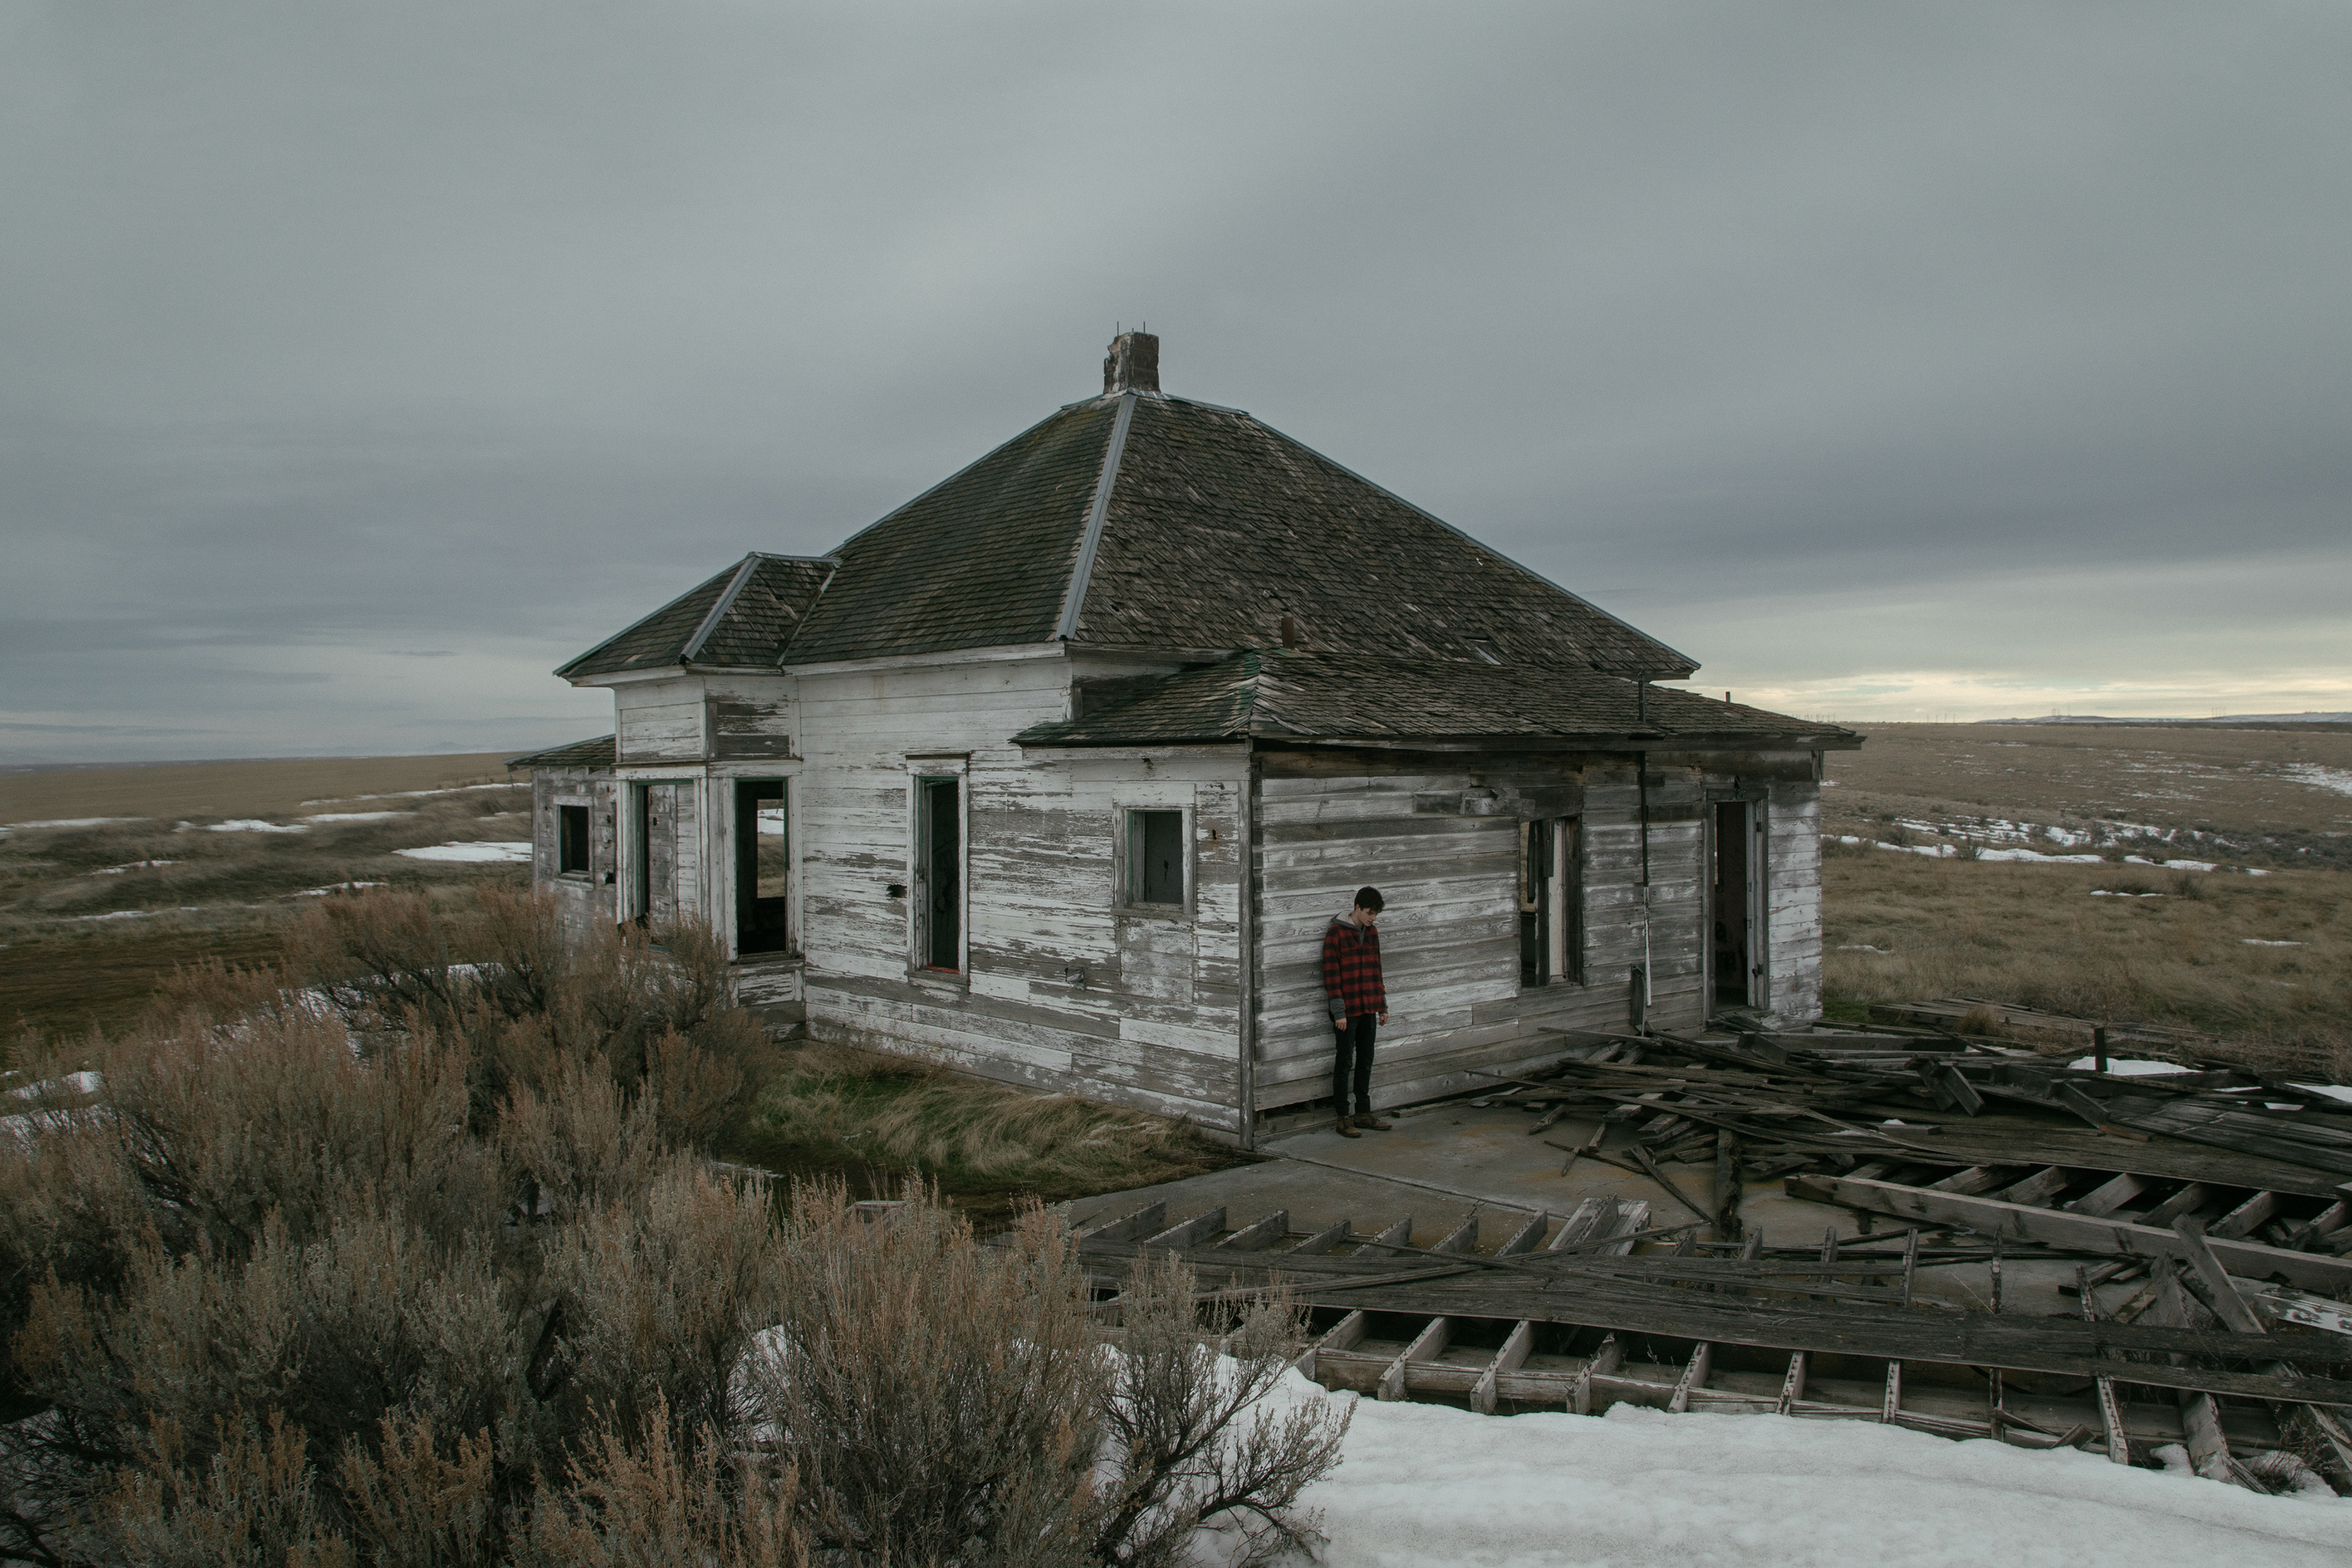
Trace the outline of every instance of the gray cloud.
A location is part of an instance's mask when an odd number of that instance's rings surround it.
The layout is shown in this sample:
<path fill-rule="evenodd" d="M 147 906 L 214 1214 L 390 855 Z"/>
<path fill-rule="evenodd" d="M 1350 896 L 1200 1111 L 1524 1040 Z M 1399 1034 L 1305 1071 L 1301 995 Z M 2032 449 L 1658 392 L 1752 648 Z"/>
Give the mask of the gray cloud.
<path fill-rule="evenodd" d="M 2315 6 L 2067 5 L 898 7 L 418 4 L 397 6 L 28 5 L 0 12 L 0 642 L 11 676 L 0 723 L 67 726 L 67 739 L 0 744 L 18 760 L 140 754 L 142 728 L 196 724 L 226 752 L 544 742 L 594 731 L 599 705 L 543 671 L 750 548 L 822 550 L 1059 404 L 1088 394 L 1112 322 L 1152 322 L 1171 390 L 1251 410 L 1705 659 L 1701 680 L 1881 717 L 1925 703 L 2093 698 L 2152 712 L 2201 692 L 2233 709 L 2352 704 L 2352 647 L 2328 590 L 2352 570 L 2343 263 L 2352 235 L 2352 16 Z"/>

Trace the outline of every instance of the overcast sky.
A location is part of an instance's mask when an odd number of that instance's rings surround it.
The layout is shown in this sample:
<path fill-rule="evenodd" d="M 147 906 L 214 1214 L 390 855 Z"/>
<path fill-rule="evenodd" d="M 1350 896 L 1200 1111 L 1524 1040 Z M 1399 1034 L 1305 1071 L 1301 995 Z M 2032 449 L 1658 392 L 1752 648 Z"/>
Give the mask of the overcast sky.
<path fill-rule="evenodd" d="M 608 730 L 610 698 L 554 680 L 552 667 L 752 549 L 819 552 L 1055 408 L 1098 391 L 1101 349 L 1119 321 L 1160 332 L 1168 390 L 1247 409 L 1701 659 L 1697 687 L 1848 721 L 2046 712 L 2197 713 L 2351 708 L 2352 9 L 2342 4 L 1234 5 L 294 4 L 0 2 L 0 762 L 524 748 Z"/>

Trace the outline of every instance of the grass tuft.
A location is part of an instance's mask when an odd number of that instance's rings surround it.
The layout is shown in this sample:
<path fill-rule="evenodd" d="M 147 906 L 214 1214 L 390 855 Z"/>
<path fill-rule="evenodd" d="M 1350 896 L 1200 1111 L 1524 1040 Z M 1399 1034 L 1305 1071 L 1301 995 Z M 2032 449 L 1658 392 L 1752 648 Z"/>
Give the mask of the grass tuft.
<path fill-rule="evenodd" d="M 1095 1104 L 1071 1096 L 1040 1093 L 854 1048 L 811 1044 L 785 1052 L 721 1147 L 732 1158 L 785 1173 L 853 1173 L 872 1195 L 890 1195 L 905 1173 L 919 1173 L 969 1213 L 1009 1214 L 1025 1199 L 1044 1201 L 1145 1185 L 1244 1163 L 1249 1158 L 1211 1142 L 1186 1122 Z"/>

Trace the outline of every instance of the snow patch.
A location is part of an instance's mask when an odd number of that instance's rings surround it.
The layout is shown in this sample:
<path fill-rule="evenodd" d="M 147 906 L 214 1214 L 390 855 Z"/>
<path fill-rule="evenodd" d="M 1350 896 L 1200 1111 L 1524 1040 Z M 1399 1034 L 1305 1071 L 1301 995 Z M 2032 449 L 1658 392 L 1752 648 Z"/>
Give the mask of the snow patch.
<path fill-rule="evenodd" d="M 528 787 L 521 784 L 506 783 L 502 784 L 482 784 L 403 792 L 357 795 L 302 801 L 303 805 L 332 805 L 347 800 L 372 800 L 426 797 L 484 790 Z"/>
<path fill-rule="evenodd" d="M 2280 1568 L 2343 1563 L 2352 1517 L 2333 1497 L 2259 1495 L 2231 1485 L 2125 1466 L 2074 1450 L 2032 1453 L 1991 1440 L 1958 1442 L 1874 1423 L 1657 1411 L 1621 1405 L 1601 1418 L 1544 1412 L 1496 1418 L 1431 1405 L 1356 1399 L 1340 1468 L 1301 1495 L 1301 1506 L 1321 1510 L 1327 1568 L 1422 1568 L 1473 1563 L 1482 1568 L 1826 1568 L 1864 1563 L 1915 1568 L 1973 1568 L 1987 1562 L 2062 1565 L 2072 1568 L 2200 1568 L 2231 1561 Z M 1294 1373 L 1275 1396 L 1295 1405 L 1320 1393 Z"/>
<path fill-rule="evenodd" d="M 310 897 L 323 897 L 341 893 L 390 886 L 384 881 L 346 881 L 328 886 L 302 890 L 288 896 L 299 898 Z"/>
<path fill-rule="evenodd" d="M 532 847 L 528 841 L 481 841 L 467 843 L 446 843 L 442 845 L 394 850 L 395 855 L 425 861 L 467 863 L 530 863 Z"/>
<path fill-rule="evenodd" d="M 2241 939 L 2242 944 L 2270 947 L 2296 947 L 2306 945 L 2304 942 L 2295 941 L 2256 939 Z"/>
<path fill-rule="evenodd" d="M 306 826 L 297 824 L 278 824 L 257 818 L 228 820 L 206 826 L 206 830 L 215 832 L 303 833 L 310 831 Z M 178 831 L 192 830 L 194 825 L 184 822 L 179 825 Z"/>
<path fill-rule="evenodd" d="M 2341 794 L 2352 795 L 2352 770 L 2331 768 L 2315 763 L 2292 763 L 2282 770 L 2286 776 L 2309 786 Z"/>
<path fill-rule="evenodd" d="M 2107 1060 L 2105 1070 L 2112 1076 L 2142 1076 L 2181 1073 L 2193 1070 L 2175 1063 L 2110 1057 Z M 2085 1055 L 2068 1063 L 2070 1070 L 2094 1071 L 2097 1067 L 2096 1058 Z"/>
<path fill-rule="evenodd" d="M 102 1075 L 95 1071 L 85 1070 L 69 1073 L 58 1079 L 48 1080 L 6 1090 L 9 1097 L 20 1100 L 37 1100 L 47 1095 L 65 1094 L 96 1094 L 102 1089 L 104 1082 Z"/>
<path fill-rule="evenodd" d="M 415 816 L 416 812 L 403 810 L 382 810 L 380 811 L 309 814 L 303 818 L 307 822 L 370 822 L 389 820 Z"/>
<path fill-rule="evenodd" d="M 36 829 L 86 827 L 150 820 L 142 817 L 101 817 L 37 820 L 0 826 L 0 837 L 14 831 Z"/>
<path fill-rule="evenodd" d="M 171 866 L 179 863 L 173 860 L 151 858 L 97 869 L 86 874 L 93 876 L 120 875 L 133 869 L 159 868 Z"/>

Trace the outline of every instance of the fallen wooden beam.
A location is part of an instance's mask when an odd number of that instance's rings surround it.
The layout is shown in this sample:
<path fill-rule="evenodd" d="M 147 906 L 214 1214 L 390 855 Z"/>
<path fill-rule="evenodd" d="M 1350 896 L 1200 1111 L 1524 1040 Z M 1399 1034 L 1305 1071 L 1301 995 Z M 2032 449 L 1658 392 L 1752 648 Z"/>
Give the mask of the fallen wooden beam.
<path fill-rule="evenodd" d="M 2149 1258 L 2180 1258 L 2188 1252 L 2181 1237 L 2172 1231 L 2093 1215 L 1908 1186 L 1888 1182 L 1801 1173 L 1784 1178 L 1790 1195 L 1848 1207 L 1963 1226 L 1985 1234 L 2069 1248 Z M 2236 1240 L 2208 1238 L 2212 1251 L 2230 1272 L 2255 1280 L 2277 1277 L 2307 1289 L 2334 1292 L 2352 1285 L 2352 1261 Z"/>

